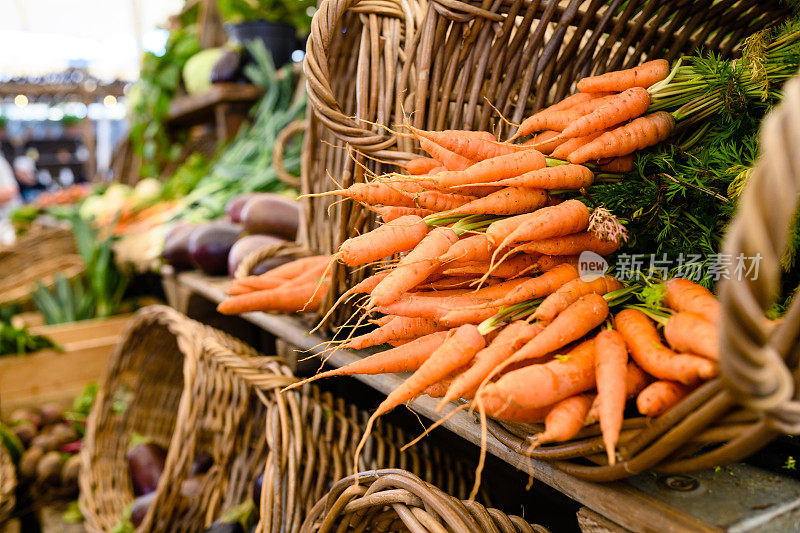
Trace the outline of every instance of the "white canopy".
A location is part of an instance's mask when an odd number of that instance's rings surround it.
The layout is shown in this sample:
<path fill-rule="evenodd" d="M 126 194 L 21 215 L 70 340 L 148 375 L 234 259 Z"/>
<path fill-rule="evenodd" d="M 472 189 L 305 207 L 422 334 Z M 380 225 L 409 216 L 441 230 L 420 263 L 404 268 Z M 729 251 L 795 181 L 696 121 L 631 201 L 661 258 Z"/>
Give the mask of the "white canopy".
<path fill-rule="evenodd" d="M 0 0 L 0 79 L 18 76 L 35 75 L 61 71 L 70 66 L 87 66 L 92 74 L 101 79 L 118 79 L 133 80 L 138 77 L 141 50 L 159 51 L 166 40 L 166 32 L 161 30 L 169 15 L 177 13 L 183 5 L 183 0 Z"/>

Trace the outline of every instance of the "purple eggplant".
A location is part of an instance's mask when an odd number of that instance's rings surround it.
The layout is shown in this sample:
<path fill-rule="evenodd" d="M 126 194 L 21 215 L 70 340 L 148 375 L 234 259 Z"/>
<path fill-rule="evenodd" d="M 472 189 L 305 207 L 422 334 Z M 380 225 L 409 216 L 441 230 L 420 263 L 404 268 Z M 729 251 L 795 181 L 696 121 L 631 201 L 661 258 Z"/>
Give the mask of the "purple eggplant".
<path fill-rule="evenodd" d="M 155 491 L 164 468 L 166 457 L 166 452 L 164 448 L 152 442 L 147 442 L 135 446 L 128 451 L 126 456 L 133 488 L 134 495 L 139 496 L 151 493 Z"/>
<path fill-rule="evenodd" d="M 147 494 L 137 497 L 132 504 L 131 513 L 131 522 L 134 527 L 139 527 L 143 521 L 156 496 L 155 491 Z"/>
<path fill-rule="evenodd" d="M 191 269 L 192 265 L 188 249 L 189 243 L 189 237 L 196 227 L 195 225 L 186 223 L 179 223 L 169 230 L 165 236 L 164 247 L 162 253 L 162 259 L 176 270 L 184 270 Z"/>
<path fill-rule="evenodd" d="M 255 508 L 258 509 L 260 508 L 261 495 L 263 487 L 263 472 L 255 478 L 253 482 L 253 503 L 255 504 Z"/>
<path fill-rule="evenodd" d="M 230 218 L 232 222 L 239 223 L 241 222 L 241 213 L 244 206 L 250 199 L 260 195 L 257 193 L 249 192 L 251 193 L 243 193 L 236 196 L 229 200 L 225 207 L 225 212 Z"/>
<path fill-rule="evenodd" d="M 203 225 L 195 229 L 190 235 L 188 248 L 192 264 L 208 275 L 224 275 L 227 271 L 227 263 L 229 252 L 242 233 L 240 225 L 228 222 L 216 222 Z"/>
<path fill-rule="evenodd" d="M 241 221 L 248 233 L 258 233 L 274 235 L 290 240 L 294 240 L 300 223 L 300 207 L 299 203 L 277 194 L 265 193 L 254 197 L 247 201 L 242 209 L 241 216 Z"/>
<path fill-rule="evenodd" d="M 228 273 L 233 276 L 237 268 L 244 258 L 254 251 L 262 247 L 280 244 L 286 242 L 285 240 L 280 238 L 269 235 L 247 235 L 240 238 L 233 246 L 230 251 L 228 258 Z"/>

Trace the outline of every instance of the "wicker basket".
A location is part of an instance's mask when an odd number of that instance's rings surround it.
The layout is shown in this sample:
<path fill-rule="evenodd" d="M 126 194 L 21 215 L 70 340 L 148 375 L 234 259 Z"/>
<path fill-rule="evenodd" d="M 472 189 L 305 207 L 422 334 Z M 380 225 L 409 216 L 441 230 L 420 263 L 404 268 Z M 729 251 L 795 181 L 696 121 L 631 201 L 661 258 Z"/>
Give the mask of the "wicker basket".
<path fill-rule="evenodd" d="M 567 94 L 580 76 L 631 66 L 654 57 L 672 58 L 701 46 L 725 56 L 735 55 L 743 37 L 787 15 L 785 5 L 775 1 L 732 0 L 723 2 L 569 0 L 548 2 L 433 0 L 408 3 L 404 1 L 325 0 L 316 14 L 305 62 L 312 113 L 304 153 L 303 192 L 320 192 L 330 188 L 326 171 L 344 185 L 363 180 L 365 170 L 381 174 L 392 167 L 377 161 L 402 161 L 416 151 L 408 138 L 397 138 L 365 121 L 389 125 L 402 121 L 401 108 L 411 114 L 414 126 L 432 129 L 457 128 L 492 130 L 504 135 L 504 124 L 493 124 L 492 106 L 514 121 Z M 786 107 L 764 128 L 770 139 L 762 144 L 769 152 L 741 204 L 741 211 L 729 237 L 726 252 L 763 257 L 756 281 L 723 281 L 721 293 L 726 316 L 723 322 L 722 377 L 706 384 L 656 420 L 626 419 L 615 467 L 608 466 L 597 426 L 586 428 L 573 442 L 532 448 L 530 438 L 540 427 L 490 422 L 491 433 L 518 453 L 554 462 L 561 469 L 587 480 L 610 481 L 651 469 L 666 473 L 684 473 L 736 461 L 759 449 L 782 432 L 800 433 L 800 412 L 798 380 L 800 304 L 793 305 L 782 324 L 776 327 L 763 319 L 765 311 L 776 297 L 779 274 L 778 264 L 796 205 L 799 173 L 792 174 L 796 125 L 800 112 L 800 81 L 786 89 Z M 351 201 L 340 204 L 336 229 L 322 216 L 330 201 L 307 199 L 307 216 L 315 216 L 305 238 L 316 250 L 332 251 L 342 239 L 371 228 L 373 217 Z M 328 303 L 364 272 L 349 272 L 338 265 Z M 339 324 L 352 310 L 343 308 L 334 321 Z M 346 142 L 356 150 L 343 150 Z"/>
<path fill-rule="evenodd" d="M 15 492 L 17 483 L 15 466 L 10 455 L 4 446 L 0 443 L 0 525 L 10 518 L 15 505 Z"/>
<path fill-rule="evenodd" d="M 82 259 L 77 255 L 72 231 L 67 227 L 34 225 L 12 245 L 0 248 L 0 304 L 27 301 L 37 279 L 49 288 L 54 282 L 54 273 L 59 272 L 69 279 L 81 274 L 84 268 Z"/>
<path fill-rule="evenodd" d="M 86 528 L 92 531 L 110 531 L 119 522 L 123 511 L 134 499 L 125 455 L 133 432 L 146 436 L 168 450 L 165 471 L 170 471 L 181 459 L 183 444 L 181 440 L 195 424 L 197 412 L 194 408 L 191 395 L 204 338 L 214 338 L 225 344 L 241 346 L 239 342 L 218 331 L 190 320 L 173 309 L 163 306 L 149 306 L 139 311 L 131 321 L 111 361 L 108 372 L 89 417 L 82 455 L 83 465 L 79 478 L 81 510 L 86 519 Z M 157 489 L 156 501 L 145 518 L 141 530 L 151 530 L 154 507 L 163 512 L 173 491 L 170 480 L 163 474 Z"/>
<path fill-rule="evenodd" d="M 527 533 L 548 533 L 547 529 L 539 525 L 532 525 L 517 516 L 510 516 L 497 509 L 488 509 L 474 501 L 462 501 L 435 486 L 423 481 L 410 472 L 400 469 L 388 469 L 362 472 L 339 481 L 316 503 L 300 528 L 300 533 L 318 533 L 354 531 L 451 531 L 477 533 L 496 531 Z"/>
<path fill-rule="evenodd" d="M 253 391 L 251 383 L 244 376 L 257 380 L 262 391 L 279 389 L 296 381 L 288 367 L 280 358 L 261 356 L 249 346 L 230 339 L 223 342 L 218 338 L 211 337 L 205 339 L 198 363 L 196 376 L 189 391 L 192 400 L 190 409 L 192 414 L 181 424 L 177 425 L 174 441 L 182 443 L 174 461 L 169 463 L 163 475 L 173 488 L 154 504 L 152 523 L 142 525 L 143 530 L 171 532 L 182 531 L 203 531 L 223 512 L 252 497 L 253 480 L 263 467 L 267 451 L 264 429 L 266 406 Z M 181 494 L 180 487 L 189 477 L 189 471 L 195 457 L 204 451 L 213 458 L 212 468 L 203 475 L 198 493 L 189 497 Z"/>
<path fill-rule="evenodd" d="M 572 91 L 574 82 L 585 75 L 632 66 L 651 58 L 673 59 L 700 46 L 725 56 L 735 54 L 743 36 L 778 20 L 788 9 L 781 1 L 731 0 L 553 0 L 546 2 L 522 0 L 324 0 L 314 18 L 305 63 L 311 114 L 303 155 L 303 194 L 330 190 L 334 180 L 344 186 L 364 180 L 364 169 L 380 174 L 397 168 L 379 161 L 400 162 L 420 153 L 411 139 L 394 136 L 366 121 L 392 127 L 403 120 L 403 109 L 416 127 L 431 129 L 458 128 L 493 131 L 504 136 L 508 128 L 492 109 L 515 121 Z M 326 212 L 336 199 L 327 197 L 304 200 L 307 229 L 303 242 L 321 253 L 332 253 L 342 240 L 371 229 L 375 217 L 352 201 L 337 204 L 334 224 Z M 321 307 L 322 315 L 350 282 L 370 272 L 336 265 L 328 299 Z M 333 318 L 333 325 L 341 324 L 352 310 L 344 307 Z"/>

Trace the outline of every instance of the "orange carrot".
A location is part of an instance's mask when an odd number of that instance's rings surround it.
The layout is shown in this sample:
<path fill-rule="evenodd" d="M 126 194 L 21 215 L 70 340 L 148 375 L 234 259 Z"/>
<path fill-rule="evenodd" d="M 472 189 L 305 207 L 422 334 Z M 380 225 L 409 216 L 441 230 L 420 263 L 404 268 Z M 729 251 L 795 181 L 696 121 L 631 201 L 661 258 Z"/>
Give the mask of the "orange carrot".
<path fill-rule="evenodd" d="M 445 227 L 437 227 L 425 236 L 414 249 L 404 256 L 390 274 L 375 287 L 371 293 L 370 301 L 372 305 L 386 305 L 396 300 L 406 292 L 412 289 L 429 277 L 441 264 L 439 257 L 444 253 L 459 239 L 452 229 Z"/>
<path fill-rule="evenodd" d="M 602 434 L 608 457 L 609 464 L 615 464 L 615 450 L 623 420 L 626 397 L 626 380 L 628 355 L 624 340 L 619 333 L 613 330 L 603 330 L 595 338 L 595 369 L 599 407 L 599 417 Z"/>
<path fill-rule="evenodd" d="M 496 372 L 513 363 L 530 359 L 539 359 L 555 351 L 580 338 L 602 323 L 608 315 L 609 309 L 607 304 L 601 296 L 594 294 L 588 294 L 571 305 L 561 313 L 534 338 L 503 363 Z"/>
<path fill-rule="evenodd" d="M 545 431 L 535 436 L 537 445 L 552 442 L 562 442 L 570 440 L 582 429 L 584 420 L 594 400 L 594 395 L 586 394 L 579 394 L 562 400 L 555 404 L 545 418 Z"/>
<path fill-rule="evenodd" d="M 449 310 L 437 318 L 437 322 L 443 327 L 452 328 L 465 324 L 478 324 L 490 318 L 499 312 L 501 308 L 498 306 L 491 306 L 489 301 L 484 304 L 480 304 L 478 308 L 470 307 Z"/>
<path fill-rule="evenodd" d="M 428 175 L 434 175 L 447 170 L 445 166 L 439 166 L 432 169 L 428 172 Z"/>
<path fill-rule="evenodd" d="M 464 170 L 473 164 L 473 161 L 458 154 L 452 152 L 434 142 L 424 138 L 419 138 L 421 148 L 435 159 L 441 162 L 444 167 L 448 170 Z"/>
<path fill-rule="evenodd" d="M 579 298 L 587 294 L 592 293 L 603 295 L 620 289 L 624 286 L 617 279 L 612 276 L 604 276 L 588 281 L 578 278 L 564 284 L 554 292 L 546 297 L 533 314 L 534 319 L 546 322 L 550 322 L 561 312 L 567 307 Z"/>
<path fill-rule="evenodd" d="M 438 349 L 434 351 L 410 377 L 387 396 L 370 418 L 373 422 L 377 417 L 414 398 L 426 388 L 444 378 L 454 370 L 466 364 L 473 358 L 475 354 L 486 345 L 483 337 L 475 326 L 466 325 L 460 327 L 453 332 Z"/>
<path fill-rule="evenodd" d="M 443 131 L 431 131 L 421 130 L 409 125 L 405 126 L 419 139 L 426 139 L 437 144 L 447 150 L 474 162 L 514 153 L 520 148 L 503 143 L 497 142 L 493 136 L 491 140 L 475 136 L 473 132 L 467 132 L 455 130 Z"/>
<path fill-rule="evenodd" d="M 475 199 L 458 207 L 450 209 L 441 215 L 469 214 L 510 215 L 528 213 L 546 205 L 547 199 L 547 192 L 543 190 L 517 187 L 508 187 L 484 197 Z"/>
<path fill-rule="evenodd" d="M 652 381 L 651 377 L 639 368 L 633 361 L 629 361 L 626 368 L 625 383 L 626 399 L 634 398 Z M 584 422 L 584 425 L 591 425 L 599 422 L 600 408 L 600 404 L 597 397 L 595 400 Z"/>
<path fill-rule="evenodd" d="M 535 146 L 537 150 L 546 155 L 551 154 L 564 140 L 560 135 L 560 131 L 551 130 L 547 130 L 533 136 L 530 140 L 529 140 L 521 144 L 524 146 Z"/>
<path fill-rule="evenodd" d="M 638 310 L 626 309 L 616 315 L 615 326 L 624 339 L 630 353 L 632 357 L 643 370 L 659 379 L 676 381 L 688 385 L 712 378 L 719 372 L 715 363 L 702 357 L 686 354 L 677 354 L 662 344 L 657 329 L 647 316 Z"/>
<path fill-rule="evenodd" d="M 507 246 L 522 241 L 537 241 L 570 235 L 585 230 L 588 226 L 590 213 L 586 205 L 577 200 L 568 200 L 556 205 L 540 209 L 524 221 L 501 242 L 497 246 L 497 250 L 494 255 Z"/>
<path fill-rule="evenodd" d="M 444 343 L 450 332 L 446 331 L 439 331 L 421 337 L 406 343 L 401 348 L 394 348 L 379 352 L 336 369 L 320 373 L 312 377 L 292 385 L 286 389 L 295 388 L 308 382 L 327 377 L 368 374 L 398 373 L 417 370 L 430 356 L 435 351 Z"/>
<path fill-rule="evenodd" d="M 409 207 L 385 206 L 380 207 L 371 207 L 369 208 L 380 215 L 383 222 L 390 222 L 402 216 L 415 215 L 423 218 L 435 213 L 432 210 Z"/>
<path fill-rule="evenodd" d="M 412 318 L 400 316 L 396 316 L 386 324 L 368 333 L 351 339 L 339 347 L 342 349 L 361 349 L 385 343 L 390 340 L 400 339 L 427 335 L 444 329 L 430 319 L 422 318 Z"/>
<path fill-rule="evenodd" d="M 523 120 L 515 134 L 508 140 L 512 141 L 520 137 L 528 135 L 534 132 L 545 130 L 555 130 L 560 131 L 572 121 L 584 114 L 591 111 L 598 105 L 597 100 L 601 101 L 607 95 L 593 95 L 589 97 L 573 95 L 558 103 L 546 108 Z"/>
<path fill-rule="evenodd" d="M 442 164 L 437 160 L 427 157 L 419 157 L 409 161 L 402 167 L 412 175 L 418 175 L 425 174 L 438 167 Z"/>
<path fill-rule="evenodd" d="M 438 292 L 444 290 L 469 288 L 477 284 L 474 276 L 446 276 L 433 281 L 427 280 L 427 282 L 418 286 L 417 289 L 429 291 L 434 291 Z M 489 285 L 500 282 L 497 278 L 494 278 L 486 283 Z"/>
<path fill-rule="evenodd" d="M 521 224 L 535 215 L 535 213 L 527 213 L 497 220 L 491 223 L 485 232 L 487 239 L 492 246 L 497 246 L 512 232 Z"/>
<path fill-rule="evenodd" d="M 330 196 L 330 195 L 347 197 L 359 202 L 372 205 L 383 205 L 405 207 L 417 207 L 402 188 L 404 187 L 413 191 L 420 190 L 420 185 L 415 183 L 407 184 L 402 184 L 395 182 L 386 182 L 374 181 L 369 183 L 356 183 L 345 189 L 339 189 L 307 196 Z"/>
<path fill-rule="evenodd" d="M 579 272 L 572 265 L 566 264 L 562 264 L 536 277 L 528 279 L 526 282 L 520 284 L 503 296 L 488 303 L 481 306 L 484 307 L 504 307 L 516 304 L 528 300 L 536 299 L 551 294 L 570 280 L 577 278 Z"/>
<path fill-rule="evenodd" d="M 638 395 L 636 403 L 638 409 L 641 414 L 649 417 L 653 417 L 661 415 L 679 402 L 691 392 L 692 388 L 673 381 L 660 380 L 653 383 L 647 387 Z"/>
<path fill-rule="evenodd" d="M 352 287 L 346 292 L 349 294 L 356 294 L 371 293 L 374 288 L 388 275 L 390 271 L 381 271 L 363 280 Z"/>
<path fill-rule="evenodd" d="M 534 170 L 544 168 L 546 163 L 543 155 L 539 151 L 532 149 L 525 150 L 483 160 L 462 171 L 447 171 L 441 172 L 431 177 L 430 181 L 440 188 L 448 188 L 479 183 L 486 183 L 516 176 Z"/>
<path fill-rule="evenodd" d="M 453 400 L 469 395 L 474 395 L 481 383 L 497 365 L 512 355 L 518 349 L 537 335 L 544 328 L 538 324 L 529 324 L 523 320 L 518 320 L 503 328 L 495 339 L 485 348 L 476 354 L 472 366 L 456 378 L 449 387 L 441 402 L 436 407 L 437 412 L 441 411 L 445 404 Z"/>
<path fill-rule="evenodd" d="M 512 257 L 498 266 L 491 267 L 491 276 L 507 279 L 517 277 L 528 274 L 541 272 L 543 269 L 539 256 L 525 255 L 520 256 Z M 490 264 L 487 262 L 469 262 L 463 263 L 454 261 L 447 265 L 443 265 L 440 271 L 443 275 L 454 276 L 470 275 L 477 276 L 484 276 L 490 269 Z"/>
<path fill-rule="evenodd" d="M 525 173 L 515 177 L 500 180 L 493 183 L 497 185 L 525 187 L 543 189 L 579 189 L 590 186 L 594 180 L 594 173 L 586 167 L 579 165 L 568 164 L 550 167 Z"/>
<path fill-rule="evenodd" d="M 714 360 L 719 360 L 719 339 L 718 328 L 698 314 L 687 312 L 679 312 L 672 315 L 667 321 L 663 330 L 665 338 L 672 349 L 678 352 L 686 352 L 699 355 Z"/>
<path fill-rule="evenodd" d="M 597 138 L 574 151 L 568 157 L 569 163 L 580 164 L 592 160 L 597 160 L 605 158 L 625 156 L 647 147 L 654 145 L 668 138 L 675 128 L 675 121 L 671 114 L 661 111 L 637 118 L 626 124 L 604 133 Z"/>
<path fill-rule="evenodd" d="M 268 289 L 276 287 L 275 282 L 279 284 L 296 277 L 308 269 L 326 263 L 330 260 L 330 256 L 324 255 L 317 255 L 308 257 L 300 258 L 272 269 L 265 273 L 258 276 L 251 276 L 237 280 L 239 283 L 244 284 L 253 289 Z"/>
<path fill-rule="evenodd" d="M 256 291 L 242 295 L 234 296 L 223 301 L 217 307 L 218 312 L 228 315 L 257 311 L 269 311 L 296 312 L 304 310 L 312 311 L 317 309 L 326 293 L 329 283 L 329 279 L 322 283 L 313 282 L 300 285 L 283 286 L 271 289 Z"/>
<path fill-rule="evenodd" d="M 518 252 L 531 253 L 531 252 L 548 255 L 577 255 L 584 251 L 592 251 L 600 255 L 608 255 L 616 251 L 620 245 L 619 241 L 610 241 L 602 240 L 594 234 L 589 232 L 582 232 L 569 235 L 529 242 L 514 249 Z"/>
<path fill-rule="evenodd" d="M 594 360 L 595 354 L 594 339 L 581 343 L 564 356 L 542 364 L 533 364 L 507 373 L 494 383 L 489 383 L 477 397 L 508 404 L 511 409 L 523 407 L 528 408 L 542 407 L 553 404 L 563 399 L 592 389 L 595 385 Z M 527 344 L 534 342 L 544 334 L 545 330 Z"/>
<path fill-rule="evenodd" d="M 552 410 L 553 405 L 548 405 L 540 407 L 529 407 L 502 401 L 494 397 L 489 397 L 482 395 L 470 402 L 470 407 L 477 410 L 480 403 L 487 415 L 494 418 L 512 421 L 522 423 L 543 423 L 547 414 Z"/>
<path fill-rule="evenodd" d="M 413 201 L 414 207 L 427 209 L 439 212 L 452 210 L 468 204 L 476 200 L 476 197 L 443 192 L 435 190 L 428 190 L 415 193 L 405 193 L 410 200 Z"/>
<path fill-rule="evenodd" d="M 485 185 L 468 185 L 464 186 L 459 186 L 455 192 L 468 196 L 473 196 L 479 198 L 487 196 L 503 189 L 503 186 Z"/>
<path fill-rule="evenodd" d="M 666 289 L 665 304 L 670 308 L 679 312 L 685 311 L 695 313 L 714 325 L 718 324 L 720 315 L 720 305 L 718 301 L 709 290 L 689 280 L 681 278 L 673 278 L 665 282 Z"/>
<path fill-rule="evenodd" d="M 584 78 L 578 81 L 577 87 L 580 92 L 587 93 L 597 93 L 603 91 L 612 91 L 619 92 L 634 87 L 640 87 L 647 88 L 665 79 L 669 74 L 670 67 L 668 61 L 661 59 L 656 59 L 630 69 L 610 72 L 603 74 Z"/>
<path fill-rule="evenodd" d="M 578 269 L 579 256 L 575 255 L 562 256 L 540 255 L 536 262 L 536 268 L 541 272 L 546 272 L 562 264 L 568 264 Z"/>
<path fill-rule="evenodd" d="M 396 253 L 407 251 L 412 249 L 427 235 L 428 227 L 422 218 L 412 215 L 404 216 L 382 225 L 365 234 L 350 238 L 340 245 L 338 257 L 348 266 L 357 266 L 390 256 Z"/>
<path fill-rule="evenodd" d="M 631 154 L 614 158 L 604 164 L 600 165 L 599 169 L 603 172 L 622 173 L 633 171 L 634 165 L 634 155 Z"/>
<path fill-rule="evenodd" d="M 650 96 L 646 89 L 639 87 L 633 87 L 611 97 L 600 107 L 574 121 L 562 131 L 562 136 L 568 138 L 584 137 L 596 132 L 599 132 L 640 116 L 646 112 L 650 104 Z"/>
<path fill-rule="evenodd" d="M 603 131 L 596 131 L 584 136 L 569 138 L 564 134 L 561 135 L 568 140 L 565 141 L 552 151 L 551 156 L 556 159 L 566 160 L 570 153 L 582 146 L 602 135 Z"/>
<path fill-rule="evenodd" d="M 485 233 L 478 233 L 455 242 L 440 258 L 441 263 L 445 264 L 452 261 L 488 261 L 491 256 L 491 252 L 492 248 Z"/>

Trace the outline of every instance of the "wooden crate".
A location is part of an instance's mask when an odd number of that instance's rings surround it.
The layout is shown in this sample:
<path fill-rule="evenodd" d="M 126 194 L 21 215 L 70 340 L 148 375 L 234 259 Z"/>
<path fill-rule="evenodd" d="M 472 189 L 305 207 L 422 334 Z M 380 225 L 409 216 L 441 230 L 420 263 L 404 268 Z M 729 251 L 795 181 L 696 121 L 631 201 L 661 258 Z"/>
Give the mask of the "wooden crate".
<path fill-rule="evenodd" d="M 88 382 L 99 381 L 103 378 L 110 358 L 131 315 L 121 315 L 116 317 L 83 321 L 68 324 L 35 326 L 30 328 L 31 332 L 49 337 L 63 348 L 63 352 L 49 349 L 22 356 L 0 356 L 0 415 L 6 416 L 16 408 L 40 405 L 46 402 L 55 402 L 67 408 Z"/>

